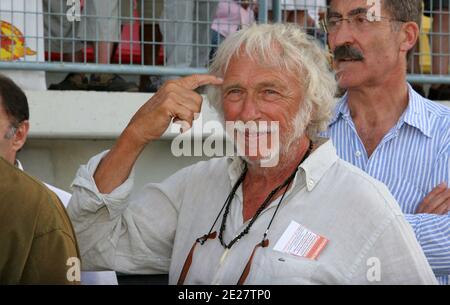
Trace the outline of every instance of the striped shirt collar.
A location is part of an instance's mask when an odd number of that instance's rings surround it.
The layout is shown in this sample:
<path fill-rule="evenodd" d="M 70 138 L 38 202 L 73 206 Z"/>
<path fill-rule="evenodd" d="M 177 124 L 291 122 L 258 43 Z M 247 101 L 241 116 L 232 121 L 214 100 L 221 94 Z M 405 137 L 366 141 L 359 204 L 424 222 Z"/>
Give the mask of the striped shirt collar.
<path fill-rule="evenodd" d="M 408 84 L 409 98 L 409 104 L 405 112 L 404 117 L 404 122 L 411 126 L 412 126 L 418 129 L 426 136 L 430 138 L 432 137 L 431 127 L 431 123 L 428 114 L 427 116 L 426 102 L 428 101 L 419 94 Z"/>
<path fill-rule="evenodd" d="M 408 107 L 400 118 L 396 128 L 400 129 L 404 122 L 405 123 L 416 128 L 422 132 L 426 136 L 431 138 L 432 134 L 431 129 L 431 123 L 429 117 L 427 116 L 426 103 L 427 100 L 424 98 L 413 89 L 410 84 L 406 84 L 408 85 L 408 92 L 409 100 Z M 348 105 L 348 93 L 346 92 L 344 96 L 341 98 L 336 107 L 335 114 L 330 122 L 329 126 L 333 125 L 341 118 L 350 118 L 350 111 Z"/>

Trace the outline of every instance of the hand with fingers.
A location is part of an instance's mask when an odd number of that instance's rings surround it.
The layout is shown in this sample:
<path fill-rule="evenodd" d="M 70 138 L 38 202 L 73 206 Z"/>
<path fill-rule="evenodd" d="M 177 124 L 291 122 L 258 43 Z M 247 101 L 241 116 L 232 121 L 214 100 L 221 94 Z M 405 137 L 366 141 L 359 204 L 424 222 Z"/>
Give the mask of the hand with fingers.
<path fill-rule="evenodd" d="M 143 145 L 155 139 L 159 139 L 172 121 L 182 121 L 187 123 L 191 127 L 194 119 L 194 115 L 200 113 L 202 102 L 202 96 L 193 90 L 205 85 L 219 85 L 223 83 L 221 79 L 211 75 L 193 75 L 179 79 L 167 81 L 155 95 L 138 110 L 131 120 L 126 129 L 129 135 L 134 135 L 135 140 Z"/>
<path fill-rule="evenodd" d="M 423 200 L 417 209 L 416 214 L 421 214 L 419 213 L 428 214 L 432 214 L 443 215 L 447 214 L 450 210 L 450 189 L 446 183 L 441 183 L 428 194 Z"/>
<path fill-rule="evenodd" d="M 108 194 L 124 182 L 129 176 L 132 169 L 140 154 L 149 142 L 159 139 L 172 121 L 182 121 L 189 129 L 192 125 L 195 114 L 200 112 L 202 103 L 202 97 L 193 90 L 205 85 L 221 85 L 223 80 L 211 75 L 193 75 L 179 79 L 166 82 L 157 93 L 140 108 L 135 114 L 115 144 L 100 162 L 94 174 L 94 179 L 96 183 L 98 190 L 104 194 Z"/>

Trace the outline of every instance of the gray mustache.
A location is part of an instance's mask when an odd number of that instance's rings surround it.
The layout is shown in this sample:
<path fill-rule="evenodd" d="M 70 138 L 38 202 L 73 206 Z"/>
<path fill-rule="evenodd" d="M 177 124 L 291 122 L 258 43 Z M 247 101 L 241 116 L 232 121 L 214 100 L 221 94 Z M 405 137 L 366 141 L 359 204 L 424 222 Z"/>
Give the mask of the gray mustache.
<path fill-rule="evenodd" d="M 363 54 L 358 50 L 348 45 L 343 45 L 336 47 L 336 48 L 333 53 L 334 53 L 334 59 L 338 61 L 344 59 L 359 60 L 363 60 L 364 58 Z"/>

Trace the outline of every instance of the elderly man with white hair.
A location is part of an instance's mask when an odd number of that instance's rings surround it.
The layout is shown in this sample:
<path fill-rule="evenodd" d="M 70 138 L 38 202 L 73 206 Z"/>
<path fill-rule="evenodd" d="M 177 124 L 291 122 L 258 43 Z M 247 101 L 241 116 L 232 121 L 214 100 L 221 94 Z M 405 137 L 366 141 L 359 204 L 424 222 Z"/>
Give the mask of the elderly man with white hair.
<path fill-rule="evenodd" d="M 95 156 L 79 170 L 73 184 L 74 193 L 68 209 L 76 231 L 85 269 L 110 269 L 129 274 L 148 274 L 169 273 L 170 284 L 435 284 L 436 280 L 412 231 L 386 187 L 360 170 L 339 159 L 331 142 L 316 136 L 326 128 L 332 113 L 336 84 L 323 51 L 295 25 L 255 25 L 230 35 L 219 48 L 209 75 L 195 75 L 167 82 L 133 117 L 111 150 Z M 209 85 L 209 99 L 228 122 L 277 122 L 279 129 L 238 129 L 230 132 L 242 134 L 244 155 L 216 158 L 195 164 L 176 173 L 161 183 L 150 183 L 138 192 L 132 193 L 134 164 L 145 146 L 160 137 L 173 120 L 182 120 L 191 124 L 202 103 L 202 97 L 194 91 L 198 86 Z M 270 157 L 277 156 L 278 162 L 269 167 L 261 165 L 267 154 L 247 154 L 252 142 L 274 137 L 278 131 L 280 146 L 269 146 Z"/>

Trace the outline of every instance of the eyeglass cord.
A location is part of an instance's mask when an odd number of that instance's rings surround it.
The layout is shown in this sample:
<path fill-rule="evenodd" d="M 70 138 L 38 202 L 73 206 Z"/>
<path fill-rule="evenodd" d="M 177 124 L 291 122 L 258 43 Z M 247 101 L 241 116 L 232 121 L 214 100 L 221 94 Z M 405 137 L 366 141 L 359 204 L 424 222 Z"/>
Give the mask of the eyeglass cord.
<path fill-rule="evenodd" d="M 230 209 L 232 201 L 238 188 L 244 180 L 248 170 L 246 162 L 243 172 L 240 177 L 234 185 L 225 202 L 215 220 L 208 233 L 199 239 L 200 244 L 204 244 L 214 228 L 223 211 L 224 213 L 219 233 L 219 239 L 221 244 L 225 249 L 229 249 L 244 236 L 249 233 L 250 229 L 256 220 L 271 201 L 272 197 L 283 188 L 286 187 L 267 227 L 264 233 L 262 242 L 265 240 L 275 217 L 286 194 L 291 184 L 294 179 L 299 167 L 308 157 L 312 151 L 313 145 L 311 141 L 308 149 L 301 161 L 289 177 L 281 184 L 272 190 L 258 209 L 244 230 L 226 245 L 223 239 L 223 234 L 226 228 L 226 222 Z"/>

